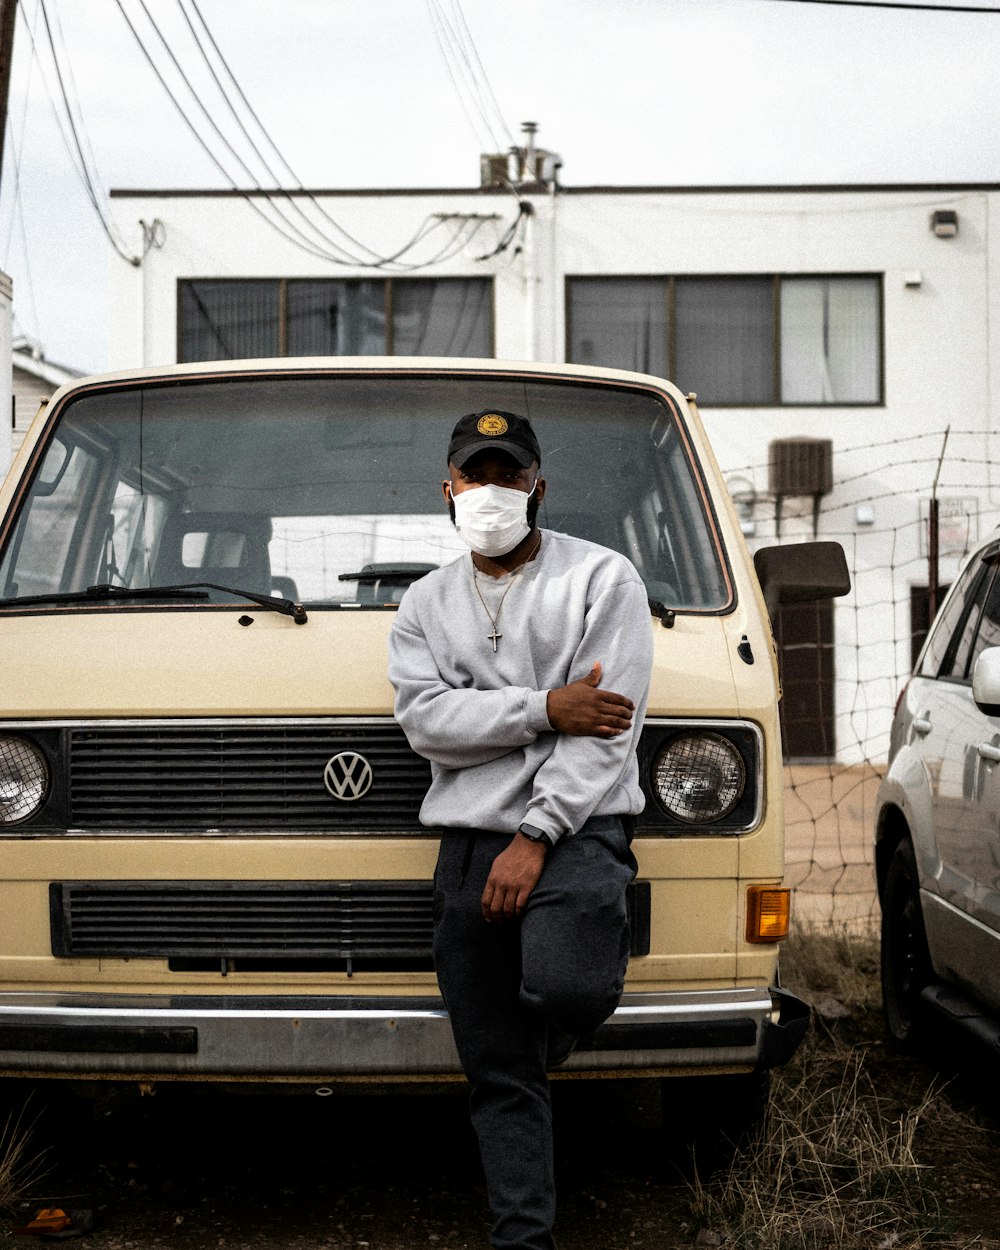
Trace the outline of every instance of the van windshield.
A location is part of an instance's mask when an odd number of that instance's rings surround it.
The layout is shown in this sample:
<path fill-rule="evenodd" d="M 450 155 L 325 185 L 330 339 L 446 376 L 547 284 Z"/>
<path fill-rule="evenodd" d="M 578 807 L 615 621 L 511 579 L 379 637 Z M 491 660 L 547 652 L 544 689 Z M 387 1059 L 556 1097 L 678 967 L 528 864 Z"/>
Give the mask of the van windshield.
<path fill-rule="evenodd" d="M 234 376 L 86 391 L 65 406 L 0 556 L 0 599 L 15 600 L 108 585 L 133 589 L 207 582 L 329 607 L 396 604 L 411 580 L 465 552 L 441 497 L 448 439 L 456 419 L 469 412 L 494 407 L 527 415 L 538 433 L 548 491 L 538 518 L 541 527 L 566 532 L 618 549 L 634 561 L 652 598 L 671 608 L 716 612 L 729 602 L 729 583 L 702 492 L 674 411 L 657 393 L 598 384 L 483 375 L 279 375 Z M 238 603 L 238 597 L 211 590 L 208 603 Z"/>

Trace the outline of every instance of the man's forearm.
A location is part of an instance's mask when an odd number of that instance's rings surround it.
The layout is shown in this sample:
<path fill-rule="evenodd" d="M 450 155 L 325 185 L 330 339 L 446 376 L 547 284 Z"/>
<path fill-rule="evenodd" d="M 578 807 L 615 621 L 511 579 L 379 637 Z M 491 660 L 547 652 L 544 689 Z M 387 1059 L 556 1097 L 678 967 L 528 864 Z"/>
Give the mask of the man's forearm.
<path fill-rule="evenodd" d="M 457 690 L 440 686 L 408 691 L 402 686 L 397 693 L 396 716 L 415 751 L 445 768 L 470 767 L 499 758 L 534 741 L 540 733 L 551 731 L 544 705 L 546 693 L 513 686 L 493 691 Z"/>

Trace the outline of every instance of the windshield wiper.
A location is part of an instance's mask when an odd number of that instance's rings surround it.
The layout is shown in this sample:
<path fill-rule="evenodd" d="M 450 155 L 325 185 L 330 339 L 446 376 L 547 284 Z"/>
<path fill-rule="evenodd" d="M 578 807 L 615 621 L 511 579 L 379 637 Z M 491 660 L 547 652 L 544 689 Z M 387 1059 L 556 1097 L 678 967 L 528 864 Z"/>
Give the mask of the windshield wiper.
<path fill-rule="evenodd" d="M 304 606 L 289 599 L 276 596 L 270 596 L 247 590 L 211 582 L 191 582 L 161 589 L 198 592 L 199 587 L 239 596 L 253 602 L 266 609 L 273 610 L 292 617 L 295 623 L 301 625 L 307 623 L 308 617 Z"/>
<path fill-rule="evenodd" d="M 117 599 L 209 599 L 208 590 L 215 590 L 245 598 L 263 607 L 291 616 L 296 624 L 305 624 L 308 618 L 303 606 L 287 599 L 208 582 L 195 582 L 176 585 L 131 588 L 105 584 L 98 584 L 76 592 L 56 592 L 48 594 L 0 599 L 0 607 L 50 603 L 96 602 Z"/>
<path fill-rule="evenodd" d="M 175 587 L 151 587 L 131 588 L 115 586 L 110 584 L 98 584 L 81 591 L 67 592 L 57 592 L 27 596 L 18 596 L 0 599 L 0 607 L 28 605 L 47 603 L 68 603 L 107 600 L 121 598 L 135 599 L 148 598 L 169 598 L 208 599 L 208 591 Z"/>
<path fill-rule="evenodd" d="M 439 567 L 430 563 L 415 566 L 380 565 L 368 566 L 357 572 L 338 574 L 338 581 L 357 581 L 361 583 L 377 583 L 383 581 L 394 584 L 409 584 Z"/>
<path fill-rule="evenodd" d="M 649 598 L 648 603 L 651 614 L 659 619 L 664 628 L 673 628 L 676 619 L 676 615 L 675 611 L 664 604 L 660 600 Z"/>

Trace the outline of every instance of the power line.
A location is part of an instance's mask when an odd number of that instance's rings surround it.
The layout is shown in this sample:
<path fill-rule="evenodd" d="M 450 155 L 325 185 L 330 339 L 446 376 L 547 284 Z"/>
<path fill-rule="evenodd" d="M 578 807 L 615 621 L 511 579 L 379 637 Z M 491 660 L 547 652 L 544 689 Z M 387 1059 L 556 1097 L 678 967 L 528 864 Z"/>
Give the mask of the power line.
<path fill-rule="evenodd" d="M 28 244 L 24 215 L 23 198 L 21 193 L 20 162 L 21 149 L 16 140 L 9 114 L 6 124 L 10 140 L 10 145 L 14 166 L 14 200 L 10 233 L 7 242 L 4 260 L 5 271 L 11 247 L 13 246 L 15 231 L 19 232 L 23 250 L 23 260 L 31 322 L 34 329 L 34 337 L 37 342 L 41 338 L 39 324 L 37 306 L 30 261 L 31 251 Z"/>
<path fill-rule="evenodd" d="M 485 261 L 499 255 L 510 247 L 520 229 L 526 229 L 527 220 L 533 211 L 531 205 L 523 200 L 519 205 L 518 215 L 493 250 L 475 259 L 479 261 Z"/>
<path fill-rule="evenodd" d="M 493 95 L 458 0 L 451 0 L 455 16 L 450 19 L 440 0 L 427 0 L 427 5 L 437 41 L 450 77 L 472 127 L 476 130 L 476 123 L 469 108 L 470 102 L 484 127 L 494 151 L 505 146 L 494 128 L 494 121 L 498 121 L 500 131 L 505 132 L 509 145 L 513 147 L 513 138 Z M 491 101 L 494 118 L 490 117 Z"/>
<path fill-rule="evenodd" d="M 80 100 L 80 96 L 62 27 L 58 3 L 52 0 L 52 8 L 54 20 L 54 28 L 60 47 L 60 56 L 66 67 L 66 74 L 72 95 L 72 102 L 75 107 L 80 130 L 85 146 L 85 153 L 88 159 L 92 182 L 100 193 L 102 203 L 108 199 L 100 174 L 94 150 L 84 119 Z"/>
<path fill-rule="evenodd" d="M 69 100 L 44 0 L 39 0 L 39 7 L 51 53 L 61 96 L 73 143 L 68 138 L 54 98 L 45 77 L 34 34 L 29 26 L 28 31 L 33 53 L 38 63 L 62 139 L 70 155 L 72 165 L 81 179 L 84 189 L 108 239 L 119 256 L 133 265 L 139 264 L 138 258 L 131 255 L 125 250 L 116 236 L 110 219 L 106 216 L 87 163 Z"/>
<path fill-rule="evenodd" d="M 19 127 L 15 130 L 9 111 L 7 124 L 9 128 L 11 148 L 14 154 L 14 202 L 16 211 L 20 203 L 20 168 L 19 153 L 23 151 L 32 81 L 36 59 L 33 55 L 28 60 Z M 2 268 L 6 270 L 14 235 L 15 225 L 13 215 L 5 243 Z M 38 20 L 38 10 L 36 5 L 34 17 L 34 25 Z M 33 34 L 33 28 L 29 28 L 29 34 Z"/>
<path fill-rule="evenodd" d="M 350 243 L 368 253 L 377 263 L 385 263 L 401 255 L 401 250 L 391 257 L 382 257 L 355 238 L 336 222 L 314 196 L 306 192 L 302 183 L 247 98 L 212 33 L 195 0 L 189 0 L 192 9 L 196 15 L 215 54 L 239 98 L 262 136 L 300 193 L 304 193 L 326 221 Z M 176 0 L 200 52 L 231 114 L 253 150 L 276 185 L 282 181 L 273 171 L 251 135 L 218 75 L 182 1 Z"/>
<path fill-rule="evenodd" d="M 956 5 L 925 3 L 903 3 L 896 0 L 772 0 L 772 2 L 783 2 L 803 4 L 824 4 L 845 7 L 863 7 L 896 10 L 931 11 L 931 12 L 1000 14 L 1000 8 L 965 5 Z"/>
<path fill-rule="evenodd" d="M 250 104 L 223 54 L 195 0 L 189 1 L 216 55 L 238 95 L 266 142 L 297 186 L 295 191 L 307 200 L 336 231 L 356 247 L 367 253 L 371 260 L 349 254 L 343 246 L 332 239 L 301 209 L 294 194 L 280 187 L 280 179 L 254 139 L 215 69 L 211 59 L 181 0 L 177 0 L 182 15 L 217 88 L 240 131 L 278 189 L 274 194 L 280 194 L 313 232 L 327 245 L 340 251 L 349 258 L 346 262 L 358 267 L 411 271 L 457 254 L 482 227 L 476 225 L 471 235 L 465 236 L 465 223 L 476 220 L 476 215 L 439 215 L 435 218 L 427 218 L 408 242 L 388 256 L 382 256 L 346 231 L 325 209 L 313 194 L 307 191 Z M 418 264 L 404 264 L 400 258 L 447 221 L 457 221 L 461 223 L 441 250 L 432 257 Z M 151 22 L 144 0 L 139 1 Z M 254 177 L 244 162 L 240 161 L 249 176 Z M 280 214 L 289 226 L 287 218 Z"/>
<path fill-rule="evenodd" d="M 467 120 L 476 138 L 477 143 L 483 144 L 482 134 L 467 100 L 449 52 L 445 28 L 442 22 L 440 12 L 432 0 L 426 0 L 434 34 L 448 74 Z M 494 147 L 500 147 L 487 122 L 485 123 L 487 142 Z"/>
<path fill-rule="evenodd" d="M 452 6 L 458 19 L 461 32 L 464 32 L 464 42 L 478 66 L 478 73 L 495 116 L 499 121 L 501 128 L 505 133 L 510 146 L 514 146 L 515 142 L 514 137 L 507 124 L 499 105 L 473 38 L 461 4 L 461 0 L 451 0 Z"/>
<path fill-rule="evenodd" d="M 482 226 L 479 214 L 445 215 L 426 219 L 407 243 L 390 256 L 383 256 L 354 239 L 326 214 L 315 197 L 300 187 L 299 192 L 318 207 L 343 236 L 367 252 L 371 260 L 353 254 L 326 234 L 295 204 L 295 193 L 282 188 L 266 190 L 260 186 L 253 172 L 222 132 L 154 20 L 144 0 L 138 2 L 189 93 L 219 139 L 253 184 L 250 190 L 240 187 L 171 88 L 149 48 L 120 0 L 115 1 L 134 39 L 161 86 L 202 149 L 229 184 L 267 225 L 295 247 L 328 263 L 353 267 L 410 272 L 458 254 Z M 435 255 L 421 262 L 405 263 L 400 258 L 445 223 L 456 223 L 449 238 Z M 257 118 L 221 53 L 196 4 L 192 1 L 193 8 L 236 90 L 283 165 L 295 175 Z M 236 113 L 235 107 L 209 63 L 215 81 L 242 131 L 271 177 L 278 179 Z M 292 222 L 274 201 L 277 196 L 292 206 L 322 242 L 317 243 Z M 259 198 L 280 218 L 276 222 L 261 208 Z M 203 57 L 208 63 L 207 53 L 188 20 Z"/>
<path fill-rule="evenodd" d="M 100 188 L 100 179 L 95 168 L 92 172 L 81 137 L 81 132 L 87 140 L 87 150 L 92 151 L 85 130 L 81 112 L 78 126 L 63 73 L 45 0 L 39 0 L 40 11 L 70 132 L 83 176 L 86 191 L 93 207 L 96 211 L 107 236 L 120 256 L 134 264 L 138 261 L 126 252 L 114 234 L 112 225 L 103 208 L 104 195 Z"/>
<path fill-rule="evenodd" d="M 329 262 L 342 264 L 351 262 L 336 258 L 313 245 L 298 238 L 289 233 L 267 215 L 249 192 L 239 187 L 236 181 L 216 155 L 171 88 L 124 7 L 122 0 L 114 0 L 140 50 L 166 94 L 199 145 L 216 168 L 228 182 L 231 189 L 238 192 L 256 214 L 269 226 L 294 246 L 318 258 Z M 270 199 L 265 195 L 266 202 L 270 204 Z"/>
<path fill-rule="evenodd" d="M 148 8 L 145 0 L 138 0 L 138 4 L 195 104 L 223 146 L 257 190 L 261 189 L 254 173 L 225 135 L 201 97 Z M 300 241 L 299 245 L 317 255 L 336 263 L 357 264 L 359 259 L 340 249 L 341 256 L 314 249 L 336 246 L 307 220 L 307 222 L 320 236 L 319 244 L 309 237 L 287 217 L 280 206 L 271 202 L 269 197 L 269 205 L 283 223 Z"/>

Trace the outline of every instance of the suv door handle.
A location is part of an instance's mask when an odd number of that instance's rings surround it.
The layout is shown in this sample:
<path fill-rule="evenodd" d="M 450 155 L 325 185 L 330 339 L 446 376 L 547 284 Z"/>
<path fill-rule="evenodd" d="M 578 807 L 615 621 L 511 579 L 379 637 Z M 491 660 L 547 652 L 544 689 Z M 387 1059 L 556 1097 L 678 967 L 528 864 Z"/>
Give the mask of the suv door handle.
<path fill-rule="evenodd" d="M 922 736 L 924 736 L 930 732 L 932 728 L 932 724 L 930 718 L 918 716 L 913 718 L 911 723 L 913 732 Z"/>
<path fill-rule="evenodd" d="M 1000 747 L 985 743 L 978 744 L 977 750 L 980 757 L 989 761 L 996 763 L 1000 763 Z"/>

